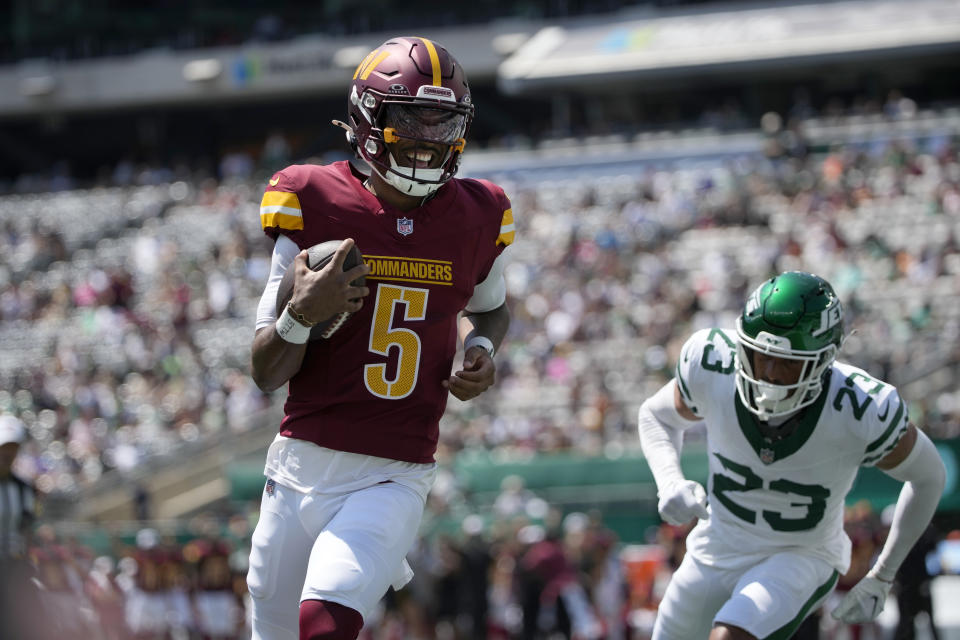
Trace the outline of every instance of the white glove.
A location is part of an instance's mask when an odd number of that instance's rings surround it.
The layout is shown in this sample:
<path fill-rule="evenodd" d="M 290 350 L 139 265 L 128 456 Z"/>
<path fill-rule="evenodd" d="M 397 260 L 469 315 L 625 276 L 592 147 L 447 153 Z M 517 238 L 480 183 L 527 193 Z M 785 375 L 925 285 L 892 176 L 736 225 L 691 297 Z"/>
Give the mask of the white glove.
<path fill-rule="evenodd" d="M 849 591 L 831 613 L 834 618 L 848 624 L 853 624 L 869 622 L 877 618 L 884 608 L 885 601 L 892 587 L 892 583 L 877 578 L 871 571 Z"/>
<path fill-rule="evenodd" d="M 658 505 L 658 511 L 663 520 L 672 525 L 683 525 L 695 518 L 705 519 L 709 517 L 705 490 L 699 483 L 689 480 L 684 480 L 670 485 L 660 494 Z"/>

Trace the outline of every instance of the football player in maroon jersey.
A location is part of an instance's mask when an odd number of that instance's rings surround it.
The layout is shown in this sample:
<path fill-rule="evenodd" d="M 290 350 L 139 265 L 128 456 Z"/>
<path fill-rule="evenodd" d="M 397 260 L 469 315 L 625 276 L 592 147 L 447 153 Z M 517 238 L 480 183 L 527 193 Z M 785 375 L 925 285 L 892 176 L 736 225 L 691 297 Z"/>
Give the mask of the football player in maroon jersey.
<path fill-rule="evenodd" d="M 289 393 L 278 435 L 268 450 L 260 520 L 253 535 L 248 583 L 253 602 L 253 638 L 356 638 L 366 617 L 391 585 L 400 589 L 413 575 L 404 557 L 414 541 L 434 474 L 439 422 L 449 393 L 462 400 L 472 399 L 494 384 L 494 354 L 508 328 L 502 253 L 515 239 L 511 205 L 501 188 L 487 181 L 454 178 L 474 111 L 463 68 L 442 46 L 423 38 L 402 37 L 388 40 L 363 59 L 353 76 L 348 101 L 349 123 L 338 122 L 368 173 L 345 161 L 326 166 L 294 165 L 274 174 L 263 196 L 260 215 L 264 232 L 275 240 L 270 277 L 259 306 L 252 356 L 252 376 L 264 391 L 289 384 Z M 345 239 L 329 264 L 315 273 L 308 268 L 306 248 L 330 239 Z M 329 339 L 310 340 L 310 326 L 345 311 L 353 314 Z M 275 308 L 277 287 L 287 267 L 295 269 L 294 293 L 278 318 Z M 354 243 L 362 250 L 365 263 L 343 272 L 344 260 Z M 464 348 L 463 367 L 451 374 L 459 338 Z M 364 287 L 350 284 L 365 275 Z"/>

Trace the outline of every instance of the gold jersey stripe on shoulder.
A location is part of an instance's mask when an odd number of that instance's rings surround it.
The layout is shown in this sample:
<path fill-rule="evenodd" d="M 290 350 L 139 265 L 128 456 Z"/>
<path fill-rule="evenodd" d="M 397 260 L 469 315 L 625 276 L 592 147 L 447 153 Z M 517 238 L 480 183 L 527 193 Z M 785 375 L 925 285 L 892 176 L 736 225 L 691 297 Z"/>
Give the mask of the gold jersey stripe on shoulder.
<path fill-rule="evenodd" d="M 303 221 L 301 207 L 298 197 L 295 193 L 276 191 L 266 191 L 263 197 L 260 208 L 260 216 L 262 228 L 278 227 L 291 230 L 303 230 Z"/>
<path fill-rule="evenodd" d="M 497 239 L 497 244 L 508 246 L 514 242 L 515 236 L 515 227 L 512 210 L 512 208 L 504 210 L 501 224 L 500 233 Z"/>

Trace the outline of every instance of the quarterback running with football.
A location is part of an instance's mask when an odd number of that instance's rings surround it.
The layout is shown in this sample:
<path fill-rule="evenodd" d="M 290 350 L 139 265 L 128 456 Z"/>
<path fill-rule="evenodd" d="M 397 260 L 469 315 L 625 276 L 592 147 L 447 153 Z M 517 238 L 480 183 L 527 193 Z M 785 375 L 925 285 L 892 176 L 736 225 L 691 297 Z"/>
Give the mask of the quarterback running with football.
<path fill-rule="evenodd" d="M 348 123 L 333 122 L 347 131 L 348 141 L 367 167 L 362 171 L 346 160 L 325 166 L 295 165 L 274 174 L 264 194 L 259 215 L 265 233 L 274 240 L 271 275 L 260 302 L 252 351 L 252 376 L 264 391 L 290 385 L 279 432 L 267 453 L 260 518 L 252 539 L 248 584 L 253 604 L 254 639 L 353 639 L 389 587 L 401 588 L 413 575 L 404 557 L 414 542 L 434 475 L 439 424 L 449 393 L 464 401 L 476 397 L 494 383 L 494 354 L 508 329 L 503 251 L 515 239 L 511 205 L 501 188 L 487 181 L 454 178 L 475 110 L 462 66 L 440 45 L 424 38 L 399 37 L 388 40 L 365 57 L 354 74 L 348 97 Z M 328 266 L 315 272 L 307 267 L 307 248 L 328 240 L 343 240 Z M 311 340 L 310 326 L 344 312 L 352 314 L 328 339 Z M 296 270 L 292 297 L 278 317 L 275 308 L 279 283 L 288 268 Z M 354 245 L 362 251 L 365 262 L 343 272 L 344 260 Z M 462 369 L 452 372 L 459 338 L 464 348 Z M 350 284 L 365 275 L 365 285 Z"/>
<path fill-rule="evenodd" d="M 696 332 L 682 347 L 674 378 L 641 405 L 638 418 L 641 444 L 657 484 L 661 518 L 674 525 L 700 518 L 687 539 L 687 554 L 672 578 L 658 611 L 653 640 L 728 640 L 789 638 L 808 614 L 821 605 L 850 564 L 851 544 L 843 529 L 844 501 L 861 466 L 876 466 L 903 483 L 886 543 L 868 574 L 845 596 L 831 614 L 846 623 L 870 622 L 880 614 L 898 568 L 933 516 L 945 483 L 945 468 L 931 440 L 908 420 L 906 404 L 894 387 L 836 359 L 844 339 L 843 309 L 830 284 L 816 275 L 797 271 L 783 273 L 763 283 L 752 293 L 738 317 L 735 330 L 709 329 Z M 706 488 L 684 477 L 678 459 L 684 429 L 705 422 L 710 477 Z"/>

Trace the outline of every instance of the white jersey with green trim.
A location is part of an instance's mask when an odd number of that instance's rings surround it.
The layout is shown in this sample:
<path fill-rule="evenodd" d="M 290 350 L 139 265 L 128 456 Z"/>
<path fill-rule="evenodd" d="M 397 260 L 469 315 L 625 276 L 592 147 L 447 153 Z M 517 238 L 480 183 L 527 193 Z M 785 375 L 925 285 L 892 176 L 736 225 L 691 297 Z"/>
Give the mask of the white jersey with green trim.
<path fill-rule="evenodd" d="M 777 428 L 767 426 L 743 407 L 735 383 L 736 331 L 709 328 L 696 333 L 684 344 L 676 369 L 676 379 L 687 406 L 705 421 L 709 460 L 709 520 L 701 520 L 687 539 L 687 548 L 701 563 L 721 567 L 741 566 L 747 558 L 789 550 L 821 558 L 844 574 L 850 563 L 851 544 L 843 528 L 844 502 L 860 466 L 872 466 L 891 450 L 907 430 L 907 409 L 895 388 L 846 363 L 835 363 L 827 373 L 824 388 L 817 401 Z"/>

